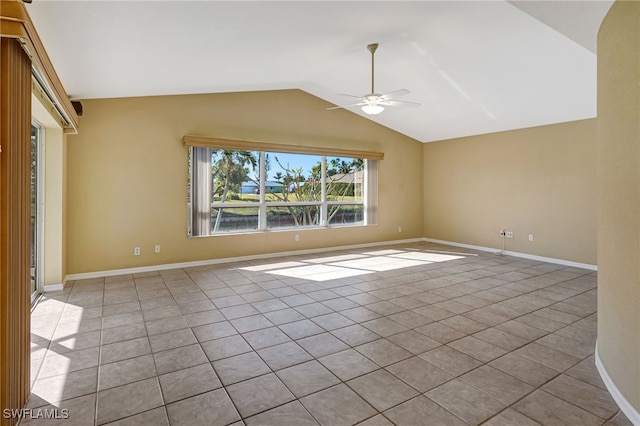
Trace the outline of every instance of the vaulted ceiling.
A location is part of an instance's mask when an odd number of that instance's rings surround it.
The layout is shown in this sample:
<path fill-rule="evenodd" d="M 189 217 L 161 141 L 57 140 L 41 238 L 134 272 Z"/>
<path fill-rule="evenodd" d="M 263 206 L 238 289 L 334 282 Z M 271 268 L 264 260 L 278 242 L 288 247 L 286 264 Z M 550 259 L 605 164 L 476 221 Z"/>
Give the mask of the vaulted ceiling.
<path fill-rule="evenodd" d="M 399 99 L 421 103 L 420 108 L 388 108 L 377 116 L 367 116 L 357 107 L 348 109 L 422 142 L 426 142 L 596 117 L 596 32 L 613 1 L 201 1 L 80 1 L 34 0 L 27 9 L 70 97 L 77 99 L 289 89 L 301 89 L 336 105 L 349 104 L 354 100 L 338 94 L 364 95 L 370 91 L 371 57 L 365 46 L 377 42 L 380 46 L 376 54 L 375 89 L 379 94 L 406 88 L 411 92 Z"/>

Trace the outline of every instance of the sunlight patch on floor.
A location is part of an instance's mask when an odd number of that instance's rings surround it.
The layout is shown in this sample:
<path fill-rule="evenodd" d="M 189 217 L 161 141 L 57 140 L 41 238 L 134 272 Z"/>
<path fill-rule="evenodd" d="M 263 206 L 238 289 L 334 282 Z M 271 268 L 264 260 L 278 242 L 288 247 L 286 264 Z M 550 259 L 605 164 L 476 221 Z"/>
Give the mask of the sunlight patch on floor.
<path fill-rule="evenodd" d="M 303 262 L 291 261 L 286 262 L 268 263 L 264 264 L 239 268 L 240 269 L 248 271 L 257 272 L 273 270 L 274 269 L 289 268 L 306 265 L 307 264 Z"/>
<path fill-rule="evenodd" d="M 435 253 L 411 252 L 407 252 L 409 253 L 394 254 L 393 257 L 402 258 L 407 259 L 420 260 L 428 262 L 439 262 L 452 260 L 463 259 L 465 256 Z"/>
<path fill-rule="evenodd" d="M 246 267 L 240 269 L 255 272 L 264 272 L 277 275 L 295 278 L 302 278 L 315 281 L 325 281 L 374 273 L 425 265 L 432 263 L 463 259 L 466 255 L 451 253 L 442 253 L 430 251 L 424 252 L 420 251 L 393 249 L 383 249 L 370 251 L 360 254 L 350 254 L 316 257 L 294 261 L 267 263 Z"/>

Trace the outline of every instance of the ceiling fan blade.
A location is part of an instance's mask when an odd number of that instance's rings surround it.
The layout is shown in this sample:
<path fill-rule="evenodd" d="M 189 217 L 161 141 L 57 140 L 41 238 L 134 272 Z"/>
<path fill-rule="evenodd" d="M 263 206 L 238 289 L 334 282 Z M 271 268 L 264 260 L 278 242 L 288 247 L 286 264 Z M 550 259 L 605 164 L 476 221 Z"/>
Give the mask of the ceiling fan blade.
<path fill-rule="evenodd" d="M 399 106 L 414 107 L 418 107 L 422 105 L 419 103 L 407 101 L 384 100 L 384 101 L 379 102 L 380 105 L 389 106 Z"/>
<path fill-rule="evenodd" d="M 380 96 L 380 97 L 386 99 L 384 100 L 389 100 L 398 97 L 403 96 L 411 92 L 408 91 L 410 90 L 404 89 L 400 89 L 381 95 Z"/>
<path fill-rule="evenodd" d="M 357 106 L 362 106 L 363 111 L 367 114 L 372 115 L 378 114 L 384 110 L 383 106 L 397 106 L 420 107 L 419 103 L 407 101 L 399 101 L 391 100 L 410 93 L 408 89 L 401 89 L 383 94 L 376 94 L 374 87 L 374 59 L 375 53 L 378 47 L 377 43 L 367 45 L 367 48 L 371 54 L 371 92 L 362 96 L 357 96 L 346 94 L 340 94 L 343 96 L 359 99 L 360 102 L 347 105 L 341 105 L 327 108 L 327 110 L 332 110 Z"/>
<path fill-rule="evenodd" d="M 347 94 L 339 94 L 339 96 L 351 97 L 352 98 L 362 99 L 364 97 L 360 96 L 353 95 Z"/>
<path fill-rule="evenodd" d="M 344 108 L 355 106 L 361 106 L 366 104 L 364 102 L 360 102 L 360 103 L 351 104 L 347 105 L 343 105 L 332 107 L 327 108 L 327 110 L 332 110 Z"/>

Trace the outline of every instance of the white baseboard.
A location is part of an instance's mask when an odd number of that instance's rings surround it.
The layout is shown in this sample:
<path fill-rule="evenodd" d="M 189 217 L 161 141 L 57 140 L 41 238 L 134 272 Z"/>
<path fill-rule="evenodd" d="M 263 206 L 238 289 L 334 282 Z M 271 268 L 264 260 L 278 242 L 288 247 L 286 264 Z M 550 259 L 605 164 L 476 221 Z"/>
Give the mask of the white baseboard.
<path fill-rule="evenodd" d="M 502 254 L 522 258 L 544 262 L 558 264 L 565 266 L 573 267 L 597 271 L 597 265 L 588 264 L 559 259 L 540 256 L 524 253 L 509 251 L 505 251 L 498 249 L 480 246 L 466 244 L 448 241 L 428 238 L 424 238 L 423 241 L 436 243 L 454 246 L 488 252 L 495 254 Z"/>
<path fill-rule="evenodd" d="M 423 241 L 452 246 L 471 249 L 481 251 L 489 252 L 494 254 L 498 254 L 502 252 L 501 250 L 486 247 L 460 243 L 443 240 L 434 239 L 430 238 L 423 238 Z"/>
<path fill-rule="evenodd" d="M 51 284 L 45 285 L 43 286 L 43 290 L 45 293 L 48 292 L 58 291 L 63 290 L 64 286 L 63 282 L 58 284 Z"/>
<path fill-rule="evenodd" d="M 621 410 L 631 422 L 634 426 L 640 426 L 640 412 L 637 411 L 622 394 L 613 381 L 606 370 L 599 356 L 598 347 L 598 343 L 596 340 L 595 353 L 595 365 L 604 383 L 615 402 Z"/>
<path fill-rule="evenodd" d="M 74 280 L 96 278 L 111 276 L 149 272 L 172 269 L 204 266 L 224 263 L 228 263 L 273 258 L 286 256 L 310 254 L 341 250 L 347 250 L 371 247 L 413 243 L 423 241 L 422 238 L 409 239 L 379 242 L 321 248 L 291 251 L 242 256 L 225 258 L 157 265 L 129 268 L 73 274 L 66 275 L 64 282 Z"/>

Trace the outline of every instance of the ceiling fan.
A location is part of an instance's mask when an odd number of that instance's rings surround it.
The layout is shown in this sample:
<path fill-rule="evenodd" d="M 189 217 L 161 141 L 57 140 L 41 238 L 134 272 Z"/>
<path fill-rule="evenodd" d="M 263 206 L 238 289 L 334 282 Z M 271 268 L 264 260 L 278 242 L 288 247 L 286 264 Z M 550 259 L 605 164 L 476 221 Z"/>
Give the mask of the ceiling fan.
<path fill-rule="evenodd" d="M 417 107 L 421 104 L 414 102 L 393 100 L 396 98 L 411 93 L 405 89 L 396 90 L 385 94 L 376 94 L 374 88 L 374 55 L 379 45 L 375 43 L 367 45 L 367 49 L 371 52 L 371 93 L 361 96 L 357 96 L 345 94 L 340 95 L 359 99 L 360 101 L 356 103 L 327 108 L 327 110 L 331 110 L 356 106 L 360 106 L 365 113 L 371 115 L 376 115 L 382 112 L 385 106 L 402 106 Z"/>

